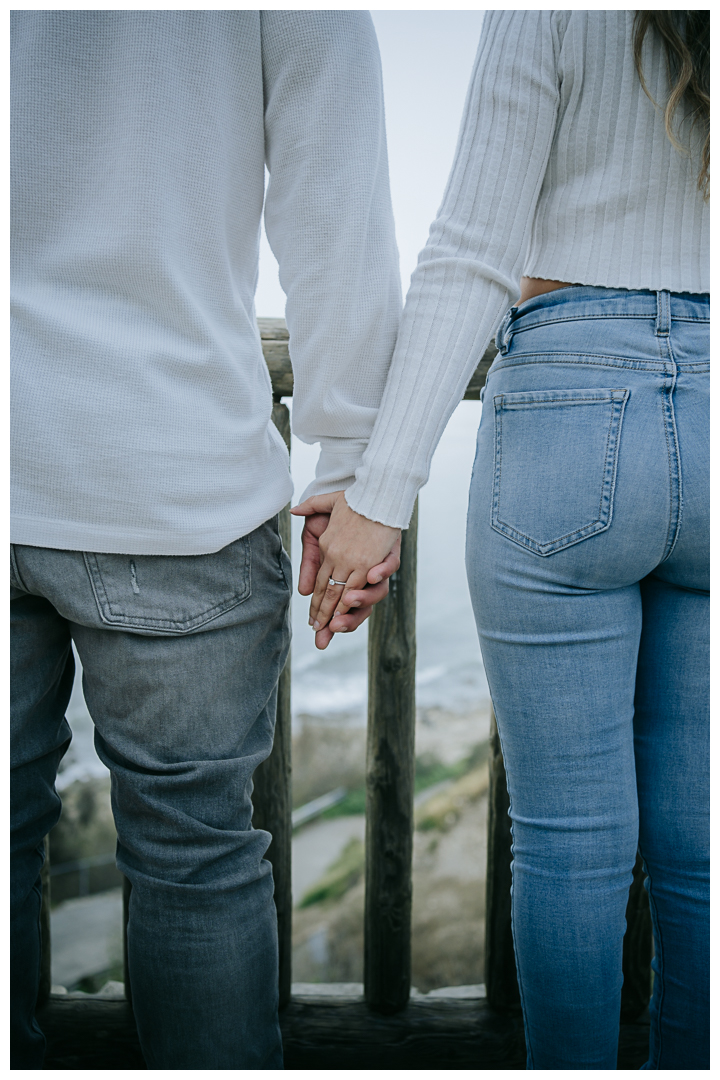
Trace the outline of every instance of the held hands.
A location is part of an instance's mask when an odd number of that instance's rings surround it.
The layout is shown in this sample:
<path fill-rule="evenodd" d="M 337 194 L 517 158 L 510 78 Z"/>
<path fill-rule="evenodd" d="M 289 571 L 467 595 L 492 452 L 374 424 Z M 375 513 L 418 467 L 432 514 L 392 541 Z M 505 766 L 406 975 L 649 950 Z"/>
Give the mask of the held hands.
<path fill-rule="evenodd" d="M 343 491 L 310 498 L 290 511 L 306 518 L 302 534 L 303 552 L 298 588 L 302 595 L 312 594 L 309 622 L 316 632 L 315 644 L 318 649 L 325 649 L 335 633 L 353 631 L 370 615 L 373 605 L 386 596 L 389 588 L 388 579 L 400 566 L 400 530 L 374 522 L 354 512 L 346 502 Z"/>

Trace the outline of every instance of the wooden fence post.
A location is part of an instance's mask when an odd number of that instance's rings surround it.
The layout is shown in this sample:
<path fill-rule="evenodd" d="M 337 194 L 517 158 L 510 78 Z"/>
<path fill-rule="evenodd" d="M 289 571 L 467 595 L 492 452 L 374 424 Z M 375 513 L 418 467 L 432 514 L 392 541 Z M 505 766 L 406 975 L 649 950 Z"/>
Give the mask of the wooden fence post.
<path fill-rule="evenodd" d="M 511 927 L 511 835 L 507 783 L 500 741 L 494 713 L 491 709 L 491 723 L 489 765 L 487 868 L 486 887 L 485 977 L 488 1004 L 499 1010 L 516 1012 L 521 1008 Z"/>
<path fill-rule="evenodd" d="M 408 531 L 403 532 L 400 569 L 390 580 L 390 593 L 374 610 L 370 620 L 368 659 L 368 697 L 364 976 L 366 1001 L 371 1008 L 386 1015 L 402 1010 L 409 1000 L 411 972 L 411 923 L 415 708 L 417 533 L 417 502 Z"/>
<path fill-rule="evenodd" d="M 253 826 L 271 832 L 272 840 L 266 856 L 273 866 L 274 894 L 278 920 L 279 954 L 279 999 L 281 1009 L 290 1001 L 292 947 L 291 822 L 292 803 L 291 788 L 291 664 L 289 655 L 279 681 L 274 742 L 271 755 L 259 766 L 254 775 L 253 814 Z M 273 420 L 290 449 L 290 419 L 288 407 L 280 403 L 278 394 L 273 409 Z M 289 555 L 291 547 L 291 521 L 289 508 L 285 507 L 279 514 L 279 528 L 284 547 Z"/>
<path fill-rule="evenodd" d="M 130 899 L 132 888 L 130 880 L 123 875 L 122 886 L 123 916 L 123 930 L 122 939 L 123 961 L 123 974 L 125 998 L 130 1006 L 132 1006 L 132 998 L 129 974 L 128 949 L 128 926 Z"/>
<path fill-rule="evenodd" d="M 44 840 L 44 860 L 41 872 L 41 881 L 42 891 L 40 921 L 41 939 L 41 959 L 40 976 L 37 1006 L 41 1007 L 49 998 L 51 990 L 51 934 L 50 911 L 50 870 L 49 839 L 47 835 Z"/>
<path fill-rule="evenodd" d="M 651 962 L 653 951 L 653 937 L 648 895 L 644 885 L 645 876 L 641 857 L 638 852 L 633 873 L 633 881 L 630 889 L 626 911 L 627 928 L 623 944 L 623 983 L 621 1001 L 621 1020 L 626 1022 L 633 1021 L 645 1011 L 650 1001 L 652 984 Z"/>

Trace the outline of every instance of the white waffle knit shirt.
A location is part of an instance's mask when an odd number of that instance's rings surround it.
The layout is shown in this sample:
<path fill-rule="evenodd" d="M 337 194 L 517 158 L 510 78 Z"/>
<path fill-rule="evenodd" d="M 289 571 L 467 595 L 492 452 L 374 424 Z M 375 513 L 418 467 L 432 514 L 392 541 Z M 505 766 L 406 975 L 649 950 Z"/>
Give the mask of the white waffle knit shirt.
<path fill-rule="evenodd" d="M 709 209 L 697 187 L 702 136 L 695 130 L 690 157 L 677 152 L 665 133 L 662 109 L 655 107 L 641 88 L 632 53 L 633 11 L 488 11 L 465 106 L 456 155 L 443 201 L 412 279 L 380 411 L 354 485 L 345 491 L 349 505 L 364 516 L 388 525 L 407 527 L 418 490 L 426 482 L 434 449 L 474 370 L 507 308 L 519 298 L 521 275 L 593 286 L 700 293 L 709 292 Z M 642 66 L 650 94 L 664 107 L 668 94 L 665 54 L 658 37 L 647 35 Z M 688 123 L 679 132 L 689 142 Z"/>
<path fill-rule="evenodd" d="M 356 11 L 254 11 L 24 10 L 12 12 L 12 541 L 19 544 L 106 552 L 185 555 L 212 552 L 259 526 L 289 501 L 292 492 L 287 451 L 271 420 L 271 389 L 253 310 L 266 164 L 270 177 L 264 208 L 267 234 L 279 262 L 295 377 L 293 427 L 301 440 L 322 443 L 316 479 L 308 493 L 332 491 L 350 485 L 375 421 L 395 340 L 402 301 L 388 181 L 380 59 L 370 15 Z"/>

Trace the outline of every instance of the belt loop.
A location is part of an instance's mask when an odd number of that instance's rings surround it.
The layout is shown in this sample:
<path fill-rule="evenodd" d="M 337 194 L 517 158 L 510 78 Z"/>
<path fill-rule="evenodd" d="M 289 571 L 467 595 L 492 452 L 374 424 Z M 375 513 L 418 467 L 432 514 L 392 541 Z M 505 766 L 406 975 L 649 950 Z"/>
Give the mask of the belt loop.
<path fill-rule="evenodd" d="M 661 290 L 656 292 L 657 300 L 656 336 L 662 336 L 667 337 L 670 333 L 671 321 L 670 292 L 666 290 Z"/>
<path fill-rule="evenodd" d="M 517 308 L 513 305 L 506 313 L 503 318 L 497 331 L 495 340 L 498 350 L 505 356 L 512 336 L 509 330 L 510 324 L 516 312 Z"/>

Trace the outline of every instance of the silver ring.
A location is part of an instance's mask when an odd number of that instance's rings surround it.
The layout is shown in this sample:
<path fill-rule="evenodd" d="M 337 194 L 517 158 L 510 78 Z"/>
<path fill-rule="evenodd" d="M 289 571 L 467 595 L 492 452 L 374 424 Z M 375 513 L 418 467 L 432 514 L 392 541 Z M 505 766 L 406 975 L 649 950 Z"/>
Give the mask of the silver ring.
<path fill-rule="evenodd" d="M 329 580 L 329 585 L 334 585 L 345 586 L 349 583 L 346 582 L 338 581 L 330 577 Z"/>

